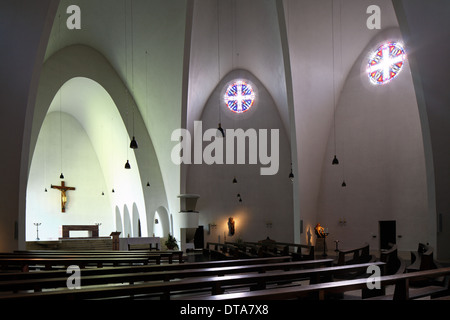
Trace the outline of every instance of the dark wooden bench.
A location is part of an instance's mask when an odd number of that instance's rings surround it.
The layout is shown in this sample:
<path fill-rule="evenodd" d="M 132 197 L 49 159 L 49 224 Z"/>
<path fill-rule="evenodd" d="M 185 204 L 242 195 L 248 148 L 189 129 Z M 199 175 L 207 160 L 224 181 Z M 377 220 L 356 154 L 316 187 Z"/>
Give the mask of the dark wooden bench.
<path fill-rule="evenodd" d="M 362 246 L 357 248 L 345 250 L 339 250 L 338 253 L 338 258 L 337 265 L 353 264 L 364 263 L 369 262 L 374 259 L 370 253 L 369 246 L 369 244 L 366 244 Z"/>
<path fill-rule="evenodd" d="M 337 281 L 301 286 L 293 286 L 285 288 L 278 288 L 225 294 L 202 297 L 195 297 L 194 299 L 227 301 L 232 300 L 280 300 L 310 298 L 324 300 L 328 294 L 341 293 L 349 291 L 367 289 L 367 279 L 354 279 L 352 280 Z M 448 286 L 431 286 L 427 288 L 422 288 L 410 293 L 409 281 L 419 278 L 436 278 L 442 276 L 448 276 L 450 273 L 450 268 L 441 268 L 437 269 L 415 272 L 392 275 L 379 276 L 380 286 L 395 285 L 395 290 L 392 300 L 406 300 L 415 299 L 426 296 L 432 296 L 449 295 L 449 291 Z"/>
<path fill-rule="evenodd" d="M 154 250 L 158 251 L 160 250 L 158 242 L 157 244 L 156 242 L 154 247 L 153 248 L 153 243 L 147 243 L 145 244 L 129 244 L 127 245 L 128 249 L 128 251 L 137 250 L 150 250 L 150 251 Z"/>
<path fill-rule="evenodd" d="M 300 244 L 280 242 L 275 242 L 271 244 L 272 253 L 276 255 L 291 255 L 294 260 L 310 260 L 314 259 L 314 246 Z M 233 245 L 238 248 L 248 256 L 257 256 L 259 249 L 267 251 L 269 249 L 264 246 L 265 245 L 260 243 L 240 242 L 225 242 L 225 244 Z M 304 250 L 306 251 L 304 254 Z"/>
<path fill-rule="evenodd" d="M 270 257 L 277 256 L 277 248 L 271 244 L 260 242 L 251 242 L 247 241 L 240 244 L 245 247 L 247 252 L 249 252 L 254 255 L 261 257 Z M 285 255 L 281 253 L 280 253 L 279 255 Z"/>
<path fill-rule="evenodd" d="M 147 257 L 151 260 L 156 261 L 159 265 L 163 259 L 168 261 L 171 265 L 174 256 L 178 256 L 179 261 L 183 262 L 182 252 L 178 251 L 150 251 L 146 250 L 129 252 L 130 251 L 55 251 L 45 250 L 43 251 L 16 251 L 13 253 L 0 253 L 0 258 L 13 257 L 38 257 L 45 258 L 68 257 L 93 257 L 97 258 L 106 257 L 129 258 L 134 257 L 138 258 L 143 257 Z"/>
<path fill-rule="evenodd" d="M 417 252 L 411 252 L 411 264 L 406 268 L 407 272 L 416 271 L 428 270 L 437 268 L 437 267 L 434 261 L 433 253 L 433 249 L 431 246 L 419 243 Z"/>
<path fill-rule="evenodd" d="M 315 259 L 315 255 L 314 246 L 301 244 L 300 244 L 277 242 L 276 244 L 283 247 L 282 253 L 286 255 L 288 255 L 288 254 L 292 255 L 294 260 L 311 260 Z M 304 253 L 304 250 L 306 250 L 306 253 Z M 290 249 L 292 246 L 293 250 Z"/>
<path fill-rule="evenodd" d="M 316 260 L 312 262 L 288 262 L 233 266 L 209 268 L 202 268 L 178 270 L 150 272 L 117 273 L 97 275 L 90 275 L 80 274 L 82 285 L 96 285 L 116 283 L 133 283 L 141 281 L 168 281 L 181 278 L 211 276 L 223 276 L 231 274 L 244 273 L 263 273 L 271 271 L 280 270 L 286 271 L 300 269 L 308 269 L 319 267 L 331 266 L 333 260 L 329 259 L 327 260 Z M 0 291 L 10 291 L 31 290 L 38 291 L 49 288 L 61 288 L 66 286 L 68 275 L 60 277 L 27 279 L 4 281 L 0 281 Z"/>
<path fill-rule="evenodd" d="M 158 262 L 160 261 L 160 257 L 155 256 L 153 257 L 143 257 L 139 258 L 135 257 L 99 257 L 95 258 L 91 257 L 0 257 L 0 268 L 5 270 L 11 268 L 21 269 L 24 273 L 30 270 L 30 266 L 44 266 L 45 270 L 50 270 L 54 267 L 60 266 L 67 267 L 71 265 L 76 265 L 82 268 L 86 267 L 88 265 L 102 267 L 106 264 L 111 264 L 115 266 L 121 264 L 133 264 L 137 263 L 142 264 L 148 264 L 149 260 L 154 259 Z"/>
<path fill-rule="evenodd" d="M 400 274 L 405 272 L 406 270 L 406 265 L 405 261 L 398 256 L 398 252 L 397 245 L 395 244 L 390 244 L 390 248 L 389 249 L 381 250 L 380 253 L 380 261 L 381 261 L 386 263 L 386 274 Z"/>
<path fill-rule="evenodd" d="M 213 261 L 199 262 L 193 262 L 181 264 L 146 265 L 121 266 L 111 267 L 95 268 L 81 269 L 81 276 L 126 273 L 149 272 L 185 270 L 203 268 L 212 268 L 232 266 L 240 266 L 262 264 L 290 262 L 292 257 L 287 257 L 263 258 L 236 260 Z M 0 281 L 34 279 L 41 279 L 55 277 L 67 277 L 66 270 L 49 270 L 51 271 L 29 272 L 16 272 L 0 273 Z"/>
<path fill-rule="evenodd" d="M 246 258 L 249 257 L 245 255 L 240 252 L 239 248 L 234 245 L 225 243 L 207 242 L 204 252 L 205 255 L 209 255 L 212 259 L 239 259 Z"/>
<path fill-rule="evenodd" d="M 0 296 L 0 300 L 9 299 L 47 299 L 51 298 L 62 299 L 85 299 L 102 298 L 124 296 L 135 296 L 141 294 L 152 294 L 157 293 L 162 294 L 162 298 L 169 299 L 170 293 L 175 291 L 179 294 L 184 292 L 189 293 L 195 289 L 201 289 L 210 291 L 212 295 L 223 294 L 224 288 L 235 287 L 250 286 L 251 290 L 265 288 L 268 283 L 277 283 L 281 281 L 287 281 L 302 280 L 309 277 L 313 281 L 319 281 L 324 276 L 329 277 L 336 273 L 345 272 L 347 270 L 359 268 L 366 269 L 370 264 L 360 264 L 362 265 L 341 266 L 322 268 L 305 269 L 289 271 L 272 272 L 262 273 L 229 274 L 219 277 L 195 277 L 197 273 L 205 275 L 208 270 L 201 270 L 186 272 L 185 275 L 194 277 L 177 281 L 116 286 L 101 287 L 72 290 L 61 290 L 33 293 L 6 295 Z M 150 274 L 146 275 L 133 275 L 124 275 L 119 281 L 129 280 L 131 277 L 140 281 L 145 277 L 154 277 Z M 210 270 L 216 275 L 219 270 Z M 378 262 L 379 266 L 384 263 Z"/>

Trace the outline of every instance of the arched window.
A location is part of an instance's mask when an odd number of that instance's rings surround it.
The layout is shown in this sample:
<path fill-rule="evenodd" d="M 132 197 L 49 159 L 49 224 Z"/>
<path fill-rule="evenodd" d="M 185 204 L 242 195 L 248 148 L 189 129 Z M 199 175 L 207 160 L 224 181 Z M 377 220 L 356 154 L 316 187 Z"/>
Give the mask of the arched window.
<path fill-rule="evenodd" d="M 406 58 L 406 54 L 404 49 L 400 43 L 396 42 L 389 42 L 378 47 L 371 55 L 369 59 L 367 71 L 371 83 L 378 85 L 385 84 L 389 82 L 397 76 L 400 72 L 404 64 Z"/>

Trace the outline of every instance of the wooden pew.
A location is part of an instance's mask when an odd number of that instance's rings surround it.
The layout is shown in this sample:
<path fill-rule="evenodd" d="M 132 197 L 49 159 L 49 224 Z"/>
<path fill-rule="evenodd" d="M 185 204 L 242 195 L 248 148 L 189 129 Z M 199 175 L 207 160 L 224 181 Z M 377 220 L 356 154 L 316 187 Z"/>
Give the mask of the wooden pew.
<path fill-rule="evenodd" d="M 407 272 L 427 270 L 433 269 L 437 268 L 437 267 L 434 261 L 433 254 L 433 249 L 431 246 L 419 243 L 417 252 L 411 252 L 411 264 L 406 268 Z"/>
<path fill-rule="evenodd" d="M 366 244 L 362 246 L 357 248 L 346 250 L 339 250 L 338 253 L 338 260 L 337 265 L 342 265 L 356 263 L 365 263 L 370 261 L 374 258 L 370 255 L 369 244 Z"/>
<path fill-rule="evenodd" d="M 323 260 L 319 260 L 304 262 L 293 262 L 271 263 L 241 266 L 233 266 L 209 268 L 204 268 L 151 272 L 116 273 L 105 275 L 88 275 L 80 274 L 82 285 L 96 285 L 118 283 L 133 283 L 141 281 L 168 281 L 176 279 L 195 277 L 216 276 L 223 276 L 232 274 L 253 273 L 265 273 L 269 271 L 280 270 L 285 270 L 310 269 L 318 267 L 331 266 L 332 259 Z M 31 290 L 38 292 L 48 288 L 62 288 L 66 287 L 68 275 L 62 277 L 44 278 L 27 279 L 4 281 L 0 281 L 0 291 L 8 291 Z"/>
<path fill-rule="evenodd" d="M 277 245 L 283 247 L 282 253 L 286 255 L 290 254 L 291 255 L 292 255 L 294 260 L 312 260 L 315 258 L 314 253 L 315 255 L 314 246 L 308 245 L 299 244 L 291 243 L 276 242 Z M 302 252 L 302 249 L 304 249 L 308 252 L 304 253 Z M 290 247 L 294 248 L 293 252 L 292 250 L 291 252 Z"/>
<path fill-rule="evenodd" d="M 174 257 L 178 257 L 178 263 L 184 263 L 183 251 L 171 250 L 160 250 L 154 251 L 144 250 L 122 251 L 82 251 L 42 250 L 26 250 L 24 251 L 14 251 L 14 254 L 33 255 L 43 256 L 44 255 L 59 255 L 63 254 L 68 255 L 84 255 L 103 256 L 107 255 L 114 256 L 153 256 L 160 256 L 162 261 L 163 260 L 167 259 L 169 263 L 172 263 Z M 0 253 L 0 256 L 4 253 Z"/>
<path fill-rule="evenodd" d="M 260 257 L 265 257 L 276 256 L 277 254 L 277 249 L 271 244 L 260 242 L 251 242 L 245 241 L 247 242 L 243 242 L 243 245 L 250 249 L 253 254 L 255 254 Z M 284 254 L 279 254 L 282 255 Z"/>
<path fill-rule="evenodd" d="M 155 250 L 159 251 L 160 250 L 159 245 L 158 243 L 155 243 L 155 247 L 153 247 L 153 243 L 148 243 L 146 244 L 128 244 L 128 251 L 137 250 Z"/>
<path fill-rule="evenodd" d="M 309 285 L 305 286 L 295 286 L 284 288 L 278 288 L 225 294 L 191 298 L 186 299 L 225 301 L 234 300 L 282 300 L 289 299 L 314 298 L 320 300 L 326 299 L 327 295 L 331 293 L 340 293 L 367 288 L 367 279 L 355 279 L 351 280 L 337 281 Z M 395 285 L 395 290 L 392 300 L 407 300 L 420 298 L 426 296 L 450 295 L 448 286 L 432 286 L 410 291 L 409 285 L 409 281 L 420 278 L 435 278 L 450 275 L 450 267 L 430 270 L 407 273 L 381 276 L 378 280 L 382 286 L 391 285 Z"/>
<path fill-rule="evenodd" d="M 179 270 L 186 270 L 204 268 L 210 268 L 251 265 L 276 263 L 291 262 L 291 257 L 286 256 L 284 257 L 278 257 L 262 258 L 238 260 L 213 261 L 199 262 L 193 262 L 181 264 L 149 265 L 120 266 L 114 267 L 93 268 L 81 270 L 81 276 L 98 275 L 128 273 L 147 272 L 172 271 Z M 50 270 L 52 271 L 32 272 L 28 272 L 0 273 L 0 281 L 34 279 L 42 279 L 56 277 L 62 277 L 67 276 L 66 270 Z M 327 263 L 333 263 L 330 259 Z"/>
<path fill-rule="evenodd" d="M 109 252 L 73 252 L 69 253 L 51 252 L 40 253 L 34 252 L 30 252 L 0 253 L 0 270 L 15 269 L 19 269 L 23 271 L 29 271 L 30 267 L 41 268 L 43 265 L 46 271 L 56 267 L 63 267 L 67 268 L 70 265 L 77 265 L 81 268 L 94 265 L 98 267 L 102 267 L 106 264 L 116 266 L 120 264 L 147 264 L 151 261 L 155 261 L 156 264 L 160 264 L 163 257 L 167 258 L 172 264 L 172 254 L 168 253 L 161 253 L 145 252 L 129 254 L 117 253 L 116 251 Z"/>
<path fill-rule="evenodd" d="M 0 296 L 0 300 L 15 299 L 48 299 L 52 298 L 61 299 L 87 299 L 126 296 L 135 296 L 139 294 L 146 294 L 157 293 L 162 294 L 162 298 L 170 299 L 170 292 L 176 291 L 180 295 L 180 290 L 188 293 L 195 289 L 207 289 L 214 295 L 218 295 L 222 294 L 225 287 L 234 286 L 242 287 L 244 285 L 256 289 L 264 288 L 269 283 L 276 283 L 282 280 L 288 281 L 301 280 L 308 276 L 312 279 L 319 279 L 325 276 L 329 277 L 336 273 L 358 268 L 366 269 L 370 264 L 360 264 L 362 265 L 340 266 L 324 268 L 305 269 L 289 271 L 229 275 L 218 277 L 197 277 L 185 279 L 177 281 L 116 286 L 101 287 L 72 290 L 60 290 L 34 293 L 6 295 Z M 383 264 L 379 261 L 377 264 Z"/>
<path fill-rule="evenodd" d="M 61 255 L 80 256 L 87 256 L 104 257 L 108 256 L 115 257 L 113 256 L 122 257 L 130 257 L 134 256 L 139 257 L 143 257 L 147 256 L 155 260 L 159 265 L 162 260 L 168 260 L 168 263 L 173 263 L 173 258 L 178 257 L 179 264 L 184 262 L 183 255 L 183 251 L 150 251 L 146 250 L 134 251 L 73 251 L 47 250 L 31 250 L 29 251 L 14 251 L 14 254 L 18 255 L 31 256 L 35 256 L 48 257 Z M 0 253 L 0 257 L 9 254 L 7 253 Z"/>
<path fill-rule="evenodd" d="M 380 261 L 385 262 L 386 264 L 386 274 L 397 274 L 404 273 L 406 270 L 406 265 L 403 259 L 401 259 L 398 255 L 397 245 L 395 244 L 390 244 L 390 248 L 386 250 L 381 250 L 380 253 Z"/>
<path fill-rule="evenodd" d="M 300 244 L 280 242 L 272 242 L 271 245 L 272 253 L 276 255 L 278 254 L 283 255 L 291 255 L 294 260 L 311 260 L 315 258 L 314 253 L 314 246 Z M 259 249 L 266 251 L 268 250 L 264 244 L 252 242 L 224 242 L 226 244 L 232 245 L 236 247 L 242 252 L 249 256 L 254 256 L 258 255 Z M 306 250 L 308 252 L 303 253 L 302 249 Z"/>
<path fill-rule="evenodd" d="M 209 255 L 212 259 L 229 259 L 246 258 L 246 256 L 244 255 L 239 254 L 239 248 L 233 245 L 224 243 L 208 242 L 207 243 L 204 252 L 205 255 Z M 213 247 L 212 249 L 210 248 Z"/>
<path fill-rule="evenodd" d="M 88 265 L 96 266 L 100 268 L 107 264 L 117 265 L 122 264 L 133 264 L 137 263 L 144 264 L 148 264 L 149 260 L 149 257 L 135 258 L 137 257 L 104 257 L 100 258 L 86 257 L 52 257 L 48 258 L 36 257 L 8 257 L 6 258 L 0 258 L 0 269 L 4 270 L 12 267 L 18 268 L 24 272 L 28 272 L 31 266 L 44 266 L 46 270 L 50 270 L 54 267 L 62 266 L 67 267 L 71 265 L 77 265 L 81 268 L 84 268 Z M 160 257 L 153 257 L 159 262 Z"/>
<path fill-rule="evenodd" d="M 230 248 L 232 248 L 233 255 L 242 259 L 247 258 L 256 258 L 258 257 L 257 250 L 256 246 L 247 244 L 243 242 L 225 242 L 226 245 L 230 246 Z"/>

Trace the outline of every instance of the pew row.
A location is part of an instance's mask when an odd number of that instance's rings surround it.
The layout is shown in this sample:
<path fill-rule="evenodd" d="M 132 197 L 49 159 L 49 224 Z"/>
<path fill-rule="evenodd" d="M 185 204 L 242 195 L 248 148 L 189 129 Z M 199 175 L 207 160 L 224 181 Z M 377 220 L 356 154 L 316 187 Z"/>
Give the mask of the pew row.
<path fill-rule="evenodd" d="M 363 246 L 356 248 L 344 250 L 338 250 L 338 258 L 337 265 L 341 265 L 357 263 L 364 263 L 375 260 L 374 259 L 374 258 L 370 253 L 369 244 L 364 244 Z"/>
<path fill-rule="evenodd" d="M 284 288 L 279 288 L 233 293 L 203 297 L 202 300 L 226 301 L 231 300 L 280 300 L 310 298 L 314 299 L 323 300 L 330 294 L 342 293 L 355 290 L 362 290 L 367 289 L 368 279 L 358 279 L 338 281 L 306 285 L 308 286 L 295 286 Z M 432 286 L 425 288 L 414 289 L 410 290 L 409 282 L 416 279 L 425 278 L 435 279 L 442 276 L 446 276 L 450 275 L 450 267 L 424 271 L 382 276 L 377 279 L 382 287 L 389 285 L 395 285 L 395 290 L 392 296 L 392 300 L 410 300 L 428 296 L 434 297 L 450 295 L 448 283 L 438 286 Z"/>
<path fill-rule="evenodd" d="M 253 265 L 257 264 L 290 262 L 292 257 L 270 257 L 268 258 L 262 258 L 239 260 L 211 261 L 203 262 L 193 262 L 181 264 L 145 265 L 123 266 L 111 267 L 95 268 L 81 269 L 81 276 L 113 274 L 123 273 L 150 272 L 165 271 L 184 270 L 202 268 L 215 268 L 219 267 Z M 39 272 L 18 272 L 0 273 L 0 281 L 12 280 L 41 279 L 56 277 L 62 277 L 67 276 L 66 270 L 49 270 L 51 271 Z M 328 263 L 332 263 L 331 259 Z"/>
<path fill-rule="evenodd" d="M 225 242 L 225 244 L 234 246 L 234 247 L 238 248 L 241 252 L 245 252 L 247 255 L 262 256 L 266 253 L 269 252 L 276 255 L 291 255 L 294 260 L 310 260 L 314 259 L 314 246 L 308 245 L 299 244 L 282 242 L 271 242 L 267 244 L 264 242 Z"/>
<path fill-rule="evenodd" d="M 82 251 L 76 250 L 72 251 L 64 250 L 23 250 L 21 251 L 14 251 L 14 254 L 23 255 L 35 255 L 39 256 L 48 255 L 84 255 L 103 256 L 107 255 L 116 256 L 148 255 L 152 255 L 155 256 L 160 255 L 162 260 L 167 260 L 172 264 L 173 259 L 177 257 L 179 263 L 184 263 L 183 251 L 171 250 L 144 250 L 122 251 L 98 251 L 94 250 L 90 251 Z M 0 257 L 3 253 L 0 253 Z"/>
<path fill-rule="evenodd" d="M 83 286 L 108 284 L 127 283 L 131 284 L 142 281 L 167 281 L 186 278 L 212 276 L 223 276 L 232 274 L 255 273 L 264 273 L 279 270 L 288 272 L 289 270 L 308 269 L 320 267 L 328 267 L 332 265 L 332 259 L 318 260 L 301 262 L 297 261 L 293 262 L 272 263 L 249 265 L 243 265 L 222 267 L 189 269 L 181 270 L 149 272 L 118 273 L 98 275 L 80 275 Z M 5 281 L 0 281 L 0 291 L 12 291 L 14 292 L 26 290 L 33 290 L 39 293 L 42 289 L 57 288 L 63 288 L 67 286 L 67 282 L 68 274 L 62 277 L 26 279 Z"/>
<path fill-rule="evenodd" d="M 179 295 L 184 294 L 189 295 L 195 289 L 208 290 L 212 296 L 229 295 L 224 293 L 225 289 L 241 288 L 244 286 L 249 287 L 253 290 L 264 291 L 266 290 L 261 290 L 271 283 L 278 283 L 281 281 L 290 281 L 303 280 L 309 277 L 311 282 L 320 282 L 322 278 L 328 279 L 335 274 L 357 269 L 367 269 L 371 264 L 354 265 L 329 267 L 276 272 L 256 273 L 234 274 L 217 277 L 196 277 L 174 281 L 154 283 L 135 284 L 133 285 L 129 284 L 118 286 L 106 286 L 74 290 L 67 289 L 33 293 L 22 293 L 0 296 L 0 300 L 7 300 L 11 299 L 18 300 L 68 299 L 72 300 L 81 299 L 94 299 L 120 297 L 130 297 L 134 298 L 138 295 L 158 294 L 161 299 L 170 299 L 171 293 Z M 378 262 L 376 264 L 381 266 L 384 263 Z"/>
<path fill-rule="evenodd" d="M 79 257 L 61 256 L 59 257 L 0 257 L 0 270 L 8 270 L 12 269 L 17 270 L 22 270 L 22 272 L 29 272 L 30 267 L 43 268 L 46 270 L 50 270 L 55 267 L 64 267 L 66 268 L 71 265 L 76 265 L 82 268 L 89 266 L 94 266 L 101 268 L 106 265 L 111 265 L 116 266 L 124 264 L 148 264 L 150 260 L 155 260 L 159 265 L 161 257 L 159 256 L 137 257 L 87 257 L 83 256 Z"/>

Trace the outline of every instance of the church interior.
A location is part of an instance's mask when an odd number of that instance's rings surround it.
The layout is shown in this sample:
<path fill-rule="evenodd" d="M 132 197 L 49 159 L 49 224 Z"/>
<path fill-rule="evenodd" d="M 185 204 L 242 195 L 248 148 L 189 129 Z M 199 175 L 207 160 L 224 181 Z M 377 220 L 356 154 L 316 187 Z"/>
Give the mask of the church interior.
<path fill-rule="evenodd" d="M 0 163 L 3 168 L 0 198 L 0 300 L 33 295 L 20 286 L 11 295 L 12 274 L 59 272 L 56 263 L 48 268 L 46 260 L 66 259 L 86 270 L 123 268 L 115 265 L 129 263 L 155 273 L 169 270 L 181 277 L 181 269 L 162 269 L 194 263 L 243 261 L 240 287 L 251 281 L 243 276 L 252 259 L 273 259 L 258 264 L 296 264 L 308 262 L 309 270 L 293 280 L 288 273 L 276 277 L 303 283 L 274 288 L 277 284 L 241 291 L 233 288 L 207 295 L 208 299 L 266 298 L 283 299 L 278 290 L 290 298 L 336 299 L 336 292 L 328 292 L 329 276 L 340 278 L 330 269 L 305 285 L 305 279 L 325 268 L 344 268 L 341 297 L 360 289 L 363 298 L 388 297 L 390 290 L 395 300 L 413 298 L 412 282 L 432 278 L 417 296 L 447 298 L 450 260 L 450 95 L 447 87 L 450 82 L 450 5 L 449 1 L 395 0 L 116 0 L 5 0 L 0 2 L 1 78 L 0 136 L 4 150 Z M 369 264 L 399 279 L 383 278 L 376 294 L 364 287 Z M 50 289 L 38 292 L 73 299 L 74 290 Z M 101 257 L 94 264 L 115 264 L 105 268 L 83 267 Z M 192 269 L 190 277 L 212 275 Z M 41 259 L 42 268 L 31 265 L 29 259 Z M 188 289 L 196 288 L 191 279 L 183 279 Z M 443 286 L 436 285 L 437 277 L 445 278 Z M 269 271 L 264 281 L 271 282 Z"/>

